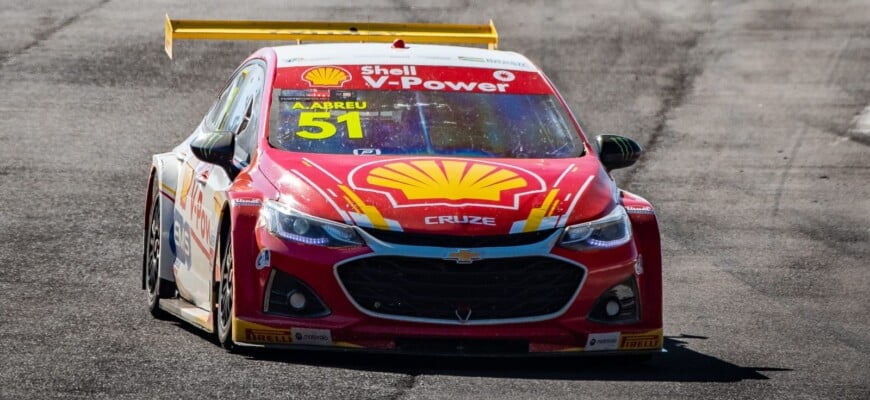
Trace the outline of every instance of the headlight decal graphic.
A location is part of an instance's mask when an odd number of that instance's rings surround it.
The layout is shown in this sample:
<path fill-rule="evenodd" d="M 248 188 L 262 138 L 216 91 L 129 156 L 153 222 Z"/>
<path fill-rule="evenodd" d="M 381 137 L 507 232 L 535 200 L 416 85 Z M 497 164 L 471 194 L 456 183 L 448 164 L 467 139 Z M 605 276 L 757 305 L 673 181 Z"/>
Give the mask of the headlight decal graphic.
<path fill-rule="evenodd" d="M 346 211 L 345 211 L 339 207 L 326 191 L 317 185 L 309 178 L 297 170 L 293 169 L 291 172 L 307 183 L 313 188 L 320 193 L 323 197 L 335 210 L 342 218 L 348 224 L 352 223 L 352 220 Z"/>
<path fill-rule="evenodd" d="M 390 225 L 376 208 L 366 204 L 361 198 L 345 185 L 339 185 L 339 187 L 345 195 L 345 199 L 357 210 L 357 214 L 362 214 L 367 218 L 354 218 L 355 222 L 362 226 L 369 225 L 374 228 L 381 229 L 390 229 Z M 356 216 L 351 214 L 352 218 Z"/>
<path fill-rule="evenodd" d="M 557 200 L 557 195 L 560 189 L 556 188 L 569 172 L 576 170 L 572 163 L 563 173 L 556 182 L 554 186 L 539 206 L 531 210 L 527 218 L 523 220 L 515 221 L 511 228 L 510 233 L 518 233 L 549 229 L 565 226 L 569 217 L 573 212 L 578 202 L 596 176 L 589 176 L 584 183 L 576 193 L 570 193 L 560 202 L 563 204 L 568 201 L 572 202 L 564 214 L 556 214 L 556 210 L 559 209 L 560 200 Z"/>
<path fill-rule="evenodd" d="M 403 231 L 402 226 L 398 221 L 385 218 L 375 206 L 366 204 L 363 200 L 338 178 L 323 167 L 308 158 L 302 158 L 304 166 L 315 169 L 335 183 L 333 186 L 325 188 L 320 187 L 310 178 L 295 168 L 293 172 L 321 194 L 343 219 L 346 224 L 350 225 L 355 224 L 359 226 L 395 231 Z M 345 201 L 352 211 L 346 210 L 338 205 L 337 201 Z"/>
<path fill-rule="evenodd" d="M 511 229 L 511 233 L 530 232 L 542 229 L 548 229 L 554 227 L 560 216 L 553 216 L 554 211 L 559 202 L 556 197 L 560 189 L 552 189 L 547 195 L 540 206 L 532 209 L 526 220 L 516 221 Z"/>

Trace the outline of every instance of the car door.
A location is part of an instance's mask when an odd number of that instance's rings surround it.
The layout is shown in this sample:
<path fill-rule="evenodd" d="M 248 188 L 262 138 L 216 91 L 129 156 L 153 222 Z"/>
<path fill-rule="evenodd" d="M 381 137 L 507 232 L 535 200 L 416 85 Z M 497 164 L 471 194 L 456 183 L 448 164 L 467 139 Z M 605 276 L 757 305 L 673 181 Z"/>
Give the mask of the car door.
<path fill-rule="evenodd" d="M 191 154 L 186 157 L 179 181 L 182 185 L 176 207 L 176 214 L 182 217 L 176 221 L 176 237 L 179 259 L 176 265 L 176 283 L 183 298 L 206 310 L 211 307 L 210 291 L 212 276 L 212 264 L 215 258 L 220 214 L 226 191 L 232 183 L 232 178 L 223 168 L 201 161 Z M 256 135 L 256 115 L 265 79 L 265 65 L 261 62 L 255 61 L 245 65 L 237 71 L 200 126 L 197 133 L 204 131 L 232 131 L 237 137 L 237 142 L 244 142 L 238 138 L 251 134 Z M 237 167 L 242 168 L 247 165 L 250 152 L 240 150 L 237 144 L 236 161 Z"/>

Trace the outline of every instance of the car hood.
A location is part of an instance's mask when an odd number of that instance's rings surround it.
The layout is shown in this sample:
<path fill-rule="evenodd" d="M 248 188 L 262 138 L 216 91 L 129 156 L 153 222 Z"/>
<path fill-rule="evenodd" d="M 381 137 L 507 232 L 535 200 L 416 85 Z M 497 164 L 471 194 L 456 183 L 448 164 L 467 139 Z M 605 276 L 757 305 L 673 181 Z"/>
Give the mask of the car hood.
<path fill-rule="evenodd" d="M 612 207 L 614 184 L 594 156 L 564 159 L 497 159 L 475 158 L 358 156 L 272 152 L 260 160 L 260 169 L 279 191 L 279 201 L 309 215 L 367 228 L 397 231 L 439 234 L 494 235 L 548 230 L 600 217 Z"/>

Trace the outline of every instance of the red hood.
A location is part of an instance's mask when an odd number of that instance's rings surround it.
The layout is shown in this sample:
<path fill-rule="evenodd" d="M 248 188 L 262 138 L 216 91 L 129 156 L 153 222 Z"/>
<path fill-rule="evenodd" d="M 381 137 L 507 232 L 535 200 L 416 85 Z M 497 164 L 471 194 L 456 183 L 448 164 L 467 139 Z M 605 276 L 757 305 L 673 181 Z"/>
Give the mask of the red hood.
<path fill-rule="evenodd" d="M 273 182 L 281 194 L 281 201 L 307 214 L 365 227 L 416 232 L 491 235 L 550 229 L 600 217 L 612 203 L 611 181 L 596 158 L 588 156 L 568 159 L 497 159 L 430 157 L 396 157 L 307 154 L 272 151 L 267 153 L 260 163 L 264 175 Z"/>

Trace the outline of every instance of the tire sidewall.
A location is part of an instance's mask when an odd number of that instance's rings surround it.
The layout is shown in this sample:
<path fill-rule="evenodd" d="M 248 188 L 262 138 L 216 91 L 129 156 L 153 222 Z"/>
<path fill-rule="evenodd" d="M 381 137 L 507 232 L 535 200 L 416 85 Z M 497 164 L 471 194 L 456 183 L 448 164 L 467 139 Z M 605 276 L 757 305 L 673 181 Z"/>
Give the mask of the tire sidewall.
<path fill-rule="evenodd" d="M 145 255 L 144 253 L 145 262 L 144 275 L 148 309 L 153 315 L 159 311 L 159 302 L 161 290 L 160 267 L 162 247 L 158 248 L 157 261 L 157 277 L 154 281 L 153 286 L 149 285 L 151 262 L 150 256 L 151 250 L 151 235 L 152 227 L 156 215 L 158 226 L 158 230 L 161 224 L 160 201 L 156 181 L 152 185 L 152 191 L 151 206 L 148 212 L 149 213 L 145 229 Z M 157 239 L 162 241 L 162 238 Z"/>
<path fill-rule="evenodd" d="M 235 346 L 232 337 L 232 331 L 233 327 L 232 320 L 234 300 L 231 304 L 229 314 L 228 321 L 224 324 L 222 320 L 222 310 L 221 306 L 223 298 L 223 290 L 224 268 L 227 268 L 227 256 L 231 259 L 228 267 L 230 275 L 234 273 L 234 269 L 232 264 L 232 241 L 228 233 L 222 238 L 221 249 L 221 256 L 218 267 L 220 270 L 221 281 L 217 282 L 216 289 L 217 294 L 214 308 L 215 312 L 215 316 L 214 321 L 217 338 L 222 347 L 228 350 L 232 350 Z M 233 300 L 232 291 L 230 293 L 231 301 Z M 232 279 L 229 281 L 234 283 Z"/>

